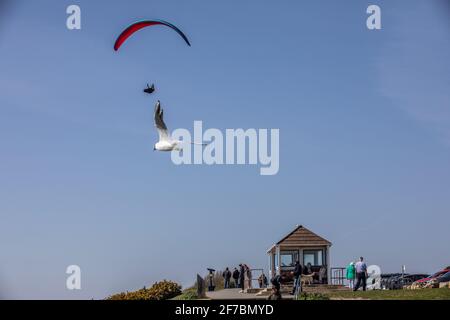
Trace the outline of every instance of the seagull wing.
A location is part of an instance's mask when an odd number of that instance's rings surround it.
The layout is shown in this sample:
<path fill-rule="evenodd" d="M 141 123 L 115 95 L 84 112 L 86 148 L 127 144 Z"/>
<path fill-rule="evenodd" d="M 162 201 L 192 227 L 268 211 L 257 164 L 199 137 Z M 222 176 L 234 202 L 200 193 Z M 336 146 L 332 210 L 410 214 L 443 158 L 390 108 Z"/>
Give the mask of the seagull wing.
<path fill-rule="evenodd" d="M 164 123 L 163 116 L 163 111 L 161 107 L 160 101 L 158 101 L 155 107 L 154 118 L 155 125 L 159 134 L 160 141 L 166 141 L 170 140 L 170 138 L 166 124 Z"/>

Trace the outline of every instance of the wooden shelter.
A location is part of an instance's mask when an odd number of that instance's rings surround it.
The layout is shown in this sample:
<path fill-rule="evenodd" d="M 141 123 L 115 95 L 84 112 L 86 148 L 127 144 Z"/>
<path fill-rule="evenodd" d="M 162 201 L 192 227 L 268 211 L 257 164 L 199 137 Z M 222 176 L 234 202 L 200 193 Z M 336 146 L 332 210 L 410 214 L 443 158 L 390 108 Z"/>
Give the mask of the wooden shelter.
<path fill-rule="evenodd" d="M 326 268 L 326 279 L 323 281 L 330 284 L 331 278 L 330 247 L 333 246 L 331 242 L 314 233 L 306 228 L 300 225 L 271 247 L 267 252 L 269 259 L 269 273 L 270 277 L 281 274 L 289 274 L 293 271 L 295 262 L 299 261 L 301 265 L 305 267 L 310 265 L 312 270 L 315 274 L 319 274 L 321 268 Z"/>

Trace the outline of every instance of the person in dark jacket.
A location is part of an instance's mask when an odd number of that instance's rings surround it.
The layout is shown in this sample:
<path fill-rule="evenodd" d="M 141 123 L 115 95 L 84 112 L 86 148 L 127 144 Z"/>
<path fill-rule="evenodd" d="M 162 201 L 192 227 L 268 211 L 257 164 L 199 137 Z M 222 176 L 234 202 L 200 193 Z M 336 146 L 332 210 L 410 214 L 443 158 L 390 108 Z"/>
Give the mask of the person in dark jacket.
<path fill-rule="evenodd" d="M 229 288 L 230 280 L 232 275 L 228 267 L 227 267 L 223 273 L 222 275 L 224 279 L 224 289 L 228 289 Z"/>
<path fill-rule="evenodd" d="M 282 289 L 281 288 L 281 283 L 282 279 L 281 275 L 275 275 L 271 280 L 272 287 L 278 290 Z"/>
<path fill-rule="evenodd" d="M 314 272 L 312 271 L 312 267 L 311 263 L 308 263 L 304 269 L 303 272 L 304 275 L 314 275 Z"/>
<path fill-rule="evenodd" d="M 258 283 L 260 288 L 266 288 L 268 284 L 268 280 L 265 274 L 263 272 L 258 279 Z"/>
<path fill-rule="evenodd" d="M 239 277 L 240 273 L 239 272 L 236 267 L 235 269 L 234 267 L 234 270 L 232 274 L 233 279 L 235 284 L 235 288 L 239 288 Z"/>
<path fill-rule="evenodd" d="M 244 289 L 245 283 L 244 279 L 245 281 L 245 272 L 246 272 L 245 268 L 243 264 L 240 264 L 239 267 L 240 267 L 239 280 L 240 287 L 243 291 Z"/>
<path fill-rule="evenodd" d="M 294 285 L 292 293 L 293 295 L 296 294 L 297 290 L 299 291 L 297 292 L 301 292 L 301 283 L 302 267 L 299 261 L 296 261 L 295 264 L 293 273 L 294 277 Z"/>
<path fill-rule="evenodd" d="M 268 300 L 280 300 L 282 299 L 281 292 L 281 284 L 282 280 L 283 280 L 281 275 L 275 275 L 271 280 L 272 288 L 272 292 L 270 296 L 269 295 Z"/>

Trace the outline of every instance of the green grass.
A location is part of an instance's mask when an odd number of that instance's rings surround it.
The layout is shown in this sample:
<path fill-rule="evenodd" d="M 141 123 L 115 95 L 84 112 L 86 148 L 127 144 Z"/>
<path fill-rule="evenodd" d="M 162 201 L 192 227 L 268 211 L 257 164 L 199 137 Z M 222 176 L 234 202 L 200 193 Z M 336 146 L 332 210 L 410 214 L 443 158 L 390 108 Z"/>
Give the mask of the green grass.
<path fill-rule="evenodd" d="M 297 300 L 330 300 L 329 296 L 324 294 L 318 293 L 306 293 L 302 292 L 297 298 Z"/>
<path fill-rule="evenodd" d="M 182 294 L 174 298 L 173 300 L 197 300 L 198 298 L 197 293 L 197 289 L 194 287 L 190 288 L 189 288 L 183 291 Z"/>
<path fill-rule="evenodd" d="M 450 288 L 442 288 L 438 289 L 430 289 L 408 290 L 378 290 L 362 292 L 363 291 L 353 292 L 337 292 L 326 294 L 332 299 L 356 299 L 379 300 L 450 300 Z"/>

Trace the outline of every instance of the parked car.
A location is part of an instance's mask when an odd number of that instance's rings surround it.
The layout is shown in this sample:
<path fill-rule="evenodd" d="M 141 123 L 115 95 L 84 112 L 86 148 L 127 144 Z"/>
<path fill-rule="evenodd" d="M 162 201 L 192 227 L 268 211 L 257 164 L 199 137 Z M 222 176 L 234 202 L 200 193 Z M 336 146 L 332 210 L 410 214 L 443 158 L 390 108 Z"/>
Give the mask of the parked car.
<path fill-rule="evenodd" d="M 440 276 L 436 278 L 431 280 L 431 283 L 435 286 L 437 286 L 441 283 L 450 282 L 450 272 L 446 272 L 448 273 L 443 274 Z"/>
<path fill-rule="evenodd" d="M 436 279 L 445 274 L 449 272 L 450 272 L 450 268 L 447 267 L 447 268 L 440 271 L 428 277 L 423 278 L 416 281 L 414 282 L 419 283 L 423 283 L 428 282 L 432 280 Z"/>

